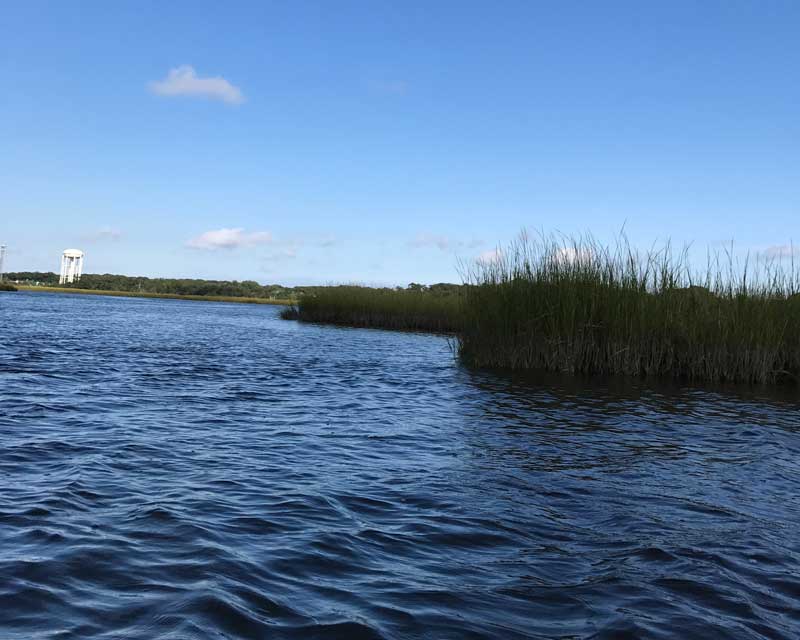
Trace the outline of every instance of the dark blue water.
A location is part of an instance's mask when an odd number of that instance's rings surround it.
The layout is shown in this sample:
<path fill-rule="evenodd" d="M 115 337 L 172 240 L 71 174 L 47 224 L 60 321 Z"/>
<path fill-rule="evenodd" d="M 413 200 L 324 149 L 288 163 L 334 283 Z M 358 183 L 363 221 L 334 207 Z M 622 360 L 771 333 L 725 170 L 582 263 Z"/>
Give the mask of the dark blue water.
<path fill-rule="evenodd" d="M 800 419 L 795 398 L 667 388 L 658 389 L 530 380 L 468 371 L 458 366 L 444 337 L 302 325 L 277 319 L 277 307 L 20 293 L 0 295 L 0 639 L 67 638 L 800 638 Z"/>

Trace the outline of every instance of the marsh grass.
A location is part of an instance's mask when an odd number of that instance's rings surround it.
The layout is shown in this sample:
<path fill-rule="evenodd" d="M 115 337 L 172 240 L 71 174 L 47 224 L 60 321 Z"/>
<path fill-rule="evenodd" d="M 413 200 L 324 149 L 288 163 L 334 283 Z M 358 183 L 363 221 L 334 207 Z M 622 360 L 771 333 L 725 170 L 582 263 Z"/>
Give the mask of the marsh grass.
<path fill-rule="evenodd" d="M 604 247 L 590 237 L 531 236 L 524 234 L 510 247 L 492 259 L 463 268 L 466 283 L 458 350 L 464 363 L 479 367 L 544 370 L 584 374 L 616 374 L 665 377 L 693 381 L 767 383 L 796 380 L 800 374 L 800 300 L 797 271 L 793 262 L 787 265 L 775 260 L 747 260 L 738 265 L 731 252 L 709 256 L 705 272 L 697 273 L 690 268 L 687 250 L 674 251 L 670 244 L 641 253 L 632 248 L 623 235 L 613 247 Z"/>
<path fill-rule="evenodd" d="M 9 283 L 0 281 L 0 291 L 11 292 L 18 291 L 17 287 Z"/>
<path fill-rule="evenodd" d="M 296 305 L 285 309 L 281 315 L 286 319 L 298 319 L 302 321 L 361 327 L 366 327 L 413 331 L 425 331 L 443 333 L 451 333 L 461 328 L 461 295 L 455 293 L 442 296 L 423 291 L 380 289 L 358 286 L 336 286 L 320 289 L 312 295 L 304 295 Z"/>

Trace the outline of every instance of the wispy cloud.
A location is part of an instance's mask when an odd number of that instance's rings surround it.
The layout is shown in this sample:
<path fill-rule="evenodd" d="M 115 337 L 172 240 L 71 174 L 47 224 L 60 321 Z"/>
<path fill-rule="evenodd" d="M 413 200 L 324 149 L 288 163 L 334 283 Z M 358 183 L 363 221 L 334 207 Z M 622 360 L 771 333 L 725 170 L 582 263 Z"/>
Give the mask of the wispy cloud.
<path fill-rule="evenodd" d="M 455 240 L 446 236 L 426 233 L 420 233 L 407 244 L 414 248 L 435 247 L 442 251 L 468 249 L 474 249 L 482 245 L 483 241 L 475 239 L 469 241 Z"/>
<path fill-rule="evenodd" d="M 255 246 L 272 242 L 272 235 L 266 231 L 261 231 L 247 232 L 242 228 L 223 228 L 218 230 L 213 230 L 205 232 L 191 239 L 187 242 L 187 246 L 192 248 L 209 250 L 224 249 L 232 249 Z"/>
<path fill-rule="evenodd" d="M 445 252 L 452 245 L 448 237 L 440 235 L 435 235 L 424 233 L 419 233 L 414 239 L 409 242 L 409 245 L 415 248 L 432 247 L 436 247 Z"/>
<path fill-rule="evenodd" d="M 297 258 L 297 250 L 291 247 L 287 247 L 262 257 L 265 262 L 280 262 Z"/>
<path fill-rule="evenodd" d="M 493 249 L 491 250 L 485 251 L 478 255 L 476 259 L 478 263 L 489 264 L 496 263 L 503 259 L 503 251 L 500 249 Z"/>
<path fill-rule="evenodd" d="M 86 242 L 91 242 L 114 241 L 119 240 L 124 234 L 118 229 L 108 227 L 104 227 L 96 231 L 84 234 L 81 239 Z"/>
<path fill-rule="evenodd" d="M 221 76 L 211 77 L 200 77 L 191 65 L 183 65 L 170 70 L 165 79 L 149 83 L 149 90 L 158 95 L 174 97 L 179 96 L 200 97 L 219 100 L 232 105 L 241 104 L 245 99 L 240 89 Z"/>
<path fill-rule="evenodd" d="M 787 258 L 800 256 L 800 246 L 796 246 L 792 244 L 776 245 L 767 247 L 763 252 L 764 255 L 769 258 Z"/>

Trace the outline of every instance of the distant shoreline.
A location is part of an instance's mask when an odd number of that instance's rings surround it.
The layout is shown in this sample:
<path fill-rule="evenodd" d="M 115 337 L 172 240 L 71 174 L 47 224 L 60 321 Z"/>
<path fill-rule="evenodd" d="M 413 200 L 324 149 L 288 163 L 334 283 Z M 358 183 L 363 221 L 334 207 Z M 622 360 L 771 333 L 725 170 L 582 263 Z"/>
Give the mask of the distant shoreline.
<path fill-rule="evenodd" d="M 146 292 L 116 291 L 43 286 L 14 285 L 21 291 L 48 293 L 87 294 L 91 295 L 171 299 L 182 300 L 216 302 L 227 302 L 247 304 L 289 305 L 294 303 L 294 300 L 280 300 L 250 297 L 199 295 L 166 294 Z"/>

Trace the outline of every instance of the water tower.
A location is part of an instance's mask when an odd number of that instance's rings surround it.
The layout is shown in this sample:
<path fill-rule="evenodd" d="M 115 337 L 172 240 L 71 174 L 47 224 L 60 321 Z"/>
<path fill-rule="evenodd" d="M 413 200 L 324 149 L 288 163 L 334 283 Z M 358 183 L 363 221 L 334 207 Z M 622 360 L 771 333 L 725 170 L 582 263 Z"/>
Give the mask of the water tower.
<path fill-rule="evenodd" d="M 84 255 L 82 251 L 75 249 L 67 249 L 62 254 L 59 284 L 72 283 L 78 281 L 82 275 Z"/>

